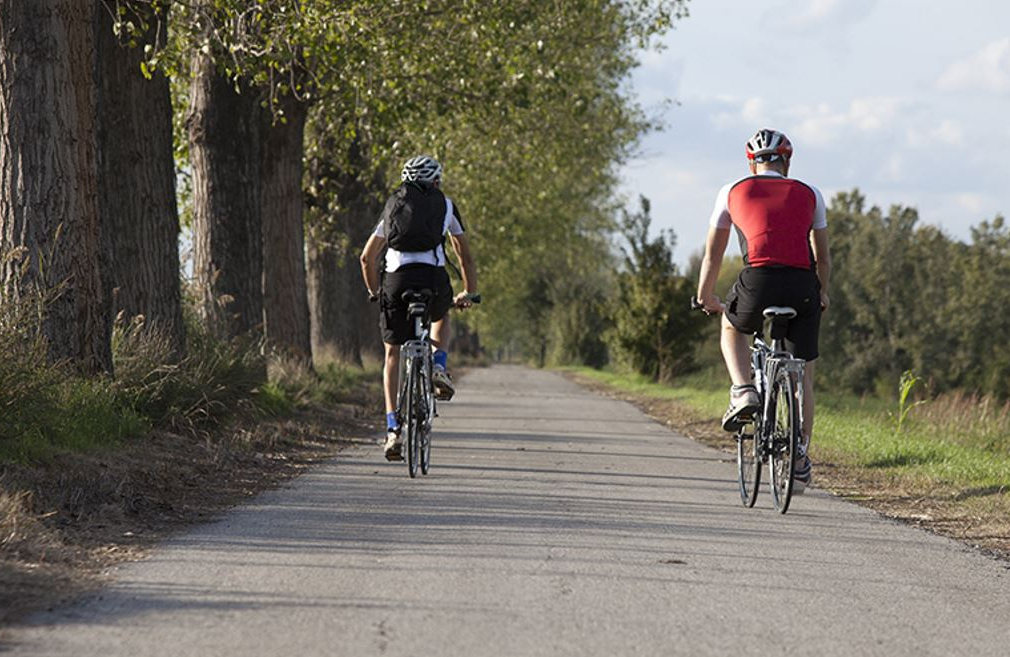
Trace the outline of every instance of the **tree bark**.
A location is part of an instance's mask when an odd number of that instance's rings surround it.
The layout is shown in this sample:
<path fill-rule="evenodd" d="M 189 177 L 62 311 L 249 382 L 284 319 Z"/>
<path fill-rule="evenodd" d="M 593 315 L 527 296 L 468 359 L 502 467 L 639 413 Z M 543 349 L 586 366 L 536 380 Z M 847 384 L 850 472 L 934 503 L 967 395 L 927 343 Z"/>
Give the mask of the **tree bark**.
<path fill-rule="evenodd" d="M 110 256 L 106 274 L 110 291 L 112 317 L 121 312 L 128 318 L 143 315 L 145 326 L 165 335 L 169 339 L 176 357 L 183 353 L 185 339 L 180 291 L 179 228 L 175 184 L 171 101 L 168 78 L 156 71 L 149 80 L 141 73 L 140 64 L 144 57 L 143 45 L 155 45 L 156 36 L 152 27 L 134 48 L 122 47 L 113 32 L 113 21 L 110 12 L 100 10 L 98 24 L 100 207 L 103 229 L 109 237 Z"/>
<path fill-rule="evenodd" d="M 201 54 L 196 57 L 188 121 L 193 182 L 194 226 L 194 275 L 202 297 L 202 312 L 206 321 L 222 335 L 232 337 L 261 331 L 263 318 L 262 235 L 260 177 L 259 97 L 250 86 L 241 83 L 237 92 L 233 82 L 218 72 L 210 56 Z"/>
<path fill-rule="evenodd" d="M 308 298 L 307 293 L 302 182 L 304 151 L 304 133 L 307 111 L 306 105 L 290 96 L 280 100 L 284 122 L 274 122 L 271 111 L 264 110 L 261 124 L 262 144 L 261 169 L 262 183 L 263 241 L 263 295 L 265 334 L 268 345 L 310 366 L 312 358 Z"/>
<path fill-rule="evenodd" d="M 360 179 L 359 172 L 365 170 L 363 157 L 357 145 L 352 145 L 349 159 L 351 166 L 339 172 L 327 171 L 327 164 L 319 161 L 313 163 L 312 180 L 329 180 L 333 188 L 323 192 L 329 199 L 315 209 L 312 216 L 307 258 L 309 300 L 313 350 L 318 358 L 329 359 L 360 366 L 363 354 L 377 354 L 381 348 L 378 326 L 377 306 L 368 303 L 362 280 L 358 257 L 381 212 L 381 201 L 373 192 L 381 182 L 373 179 L 369 185 Z"/>
<path fill-rule="evenodd" d="M 4 251 L 19 249 L 29 262 L 24 278 L 15 259 L 4 259 L 2 267 L 5 300 L 15 301 L 34 290 L 51 297 L 41 322 L 53 360 L 70 360 L 84 373 L 112 372 L 110 320 L 103 292 L 100 268 L 102 245 L 99 221 L 97 147 L 95 117 L 96 103 L 94 22 L 97 3 L 70 0 L 35 2 L 0 0 L 0 248 Z"/>

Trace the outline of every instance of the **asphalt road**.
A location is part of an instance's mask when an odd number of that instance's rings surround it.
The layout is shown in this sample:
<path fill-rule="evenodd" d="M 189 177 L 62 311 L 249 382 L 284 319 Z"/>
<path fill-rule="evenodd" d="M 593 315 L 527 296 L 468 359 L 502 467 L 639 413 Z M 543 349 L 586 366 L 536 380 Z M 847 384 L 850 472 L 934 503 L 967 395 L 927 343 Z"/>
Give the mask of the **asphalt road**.
<path fill-rule="evenodd" d="M 377 445 L 351 449 L 288 485 L 162 546 L 148 560 L 120 568 L 114 585 L 75 606 L 38 616 L 10 636 L 11 655 L 135 656 L 372 655 L 761 655 L 1004 656 L 1010 654 L 1010 569 L 955 542 L 895 523 L 813 489 L 797 499 L 785 517 L 774 513 L 765 490 L 751 511 L 740 506 L 735 487 L 735 465 L 724 454 L 699 445 L 652 421 L 631 406 L 584 391 L 555 374 L 510 367 L 474 371 L 460 382 L 457 399 L 444 406 L 436 429 L 431 475 L 410 481 L 403 464 L 386 464 Z"/>

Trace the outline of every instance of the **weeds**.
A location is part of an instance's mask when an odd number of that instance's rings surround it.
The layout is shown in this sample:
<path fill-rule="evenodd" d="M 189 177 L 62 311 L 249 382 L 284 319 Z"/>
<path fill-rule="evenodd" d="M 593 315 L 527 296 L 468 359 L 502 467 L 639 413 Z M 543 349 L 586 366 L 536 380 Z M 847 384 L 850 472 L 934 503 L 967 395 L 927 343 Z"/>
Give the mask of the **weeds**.
<path fill-rule="evenodd" d="M 912 392 L 921 379 L 914 374 L 911 370 L 907 370 L 902 373 L 899 382 L 899 392 L 897 413 L 889 413 L 894 425 L 895 434 L 900 434 L 910 411 L 917 407 L 926 403 L 925 400 L 917 400 L 913 402 L 910 400 Z"/>

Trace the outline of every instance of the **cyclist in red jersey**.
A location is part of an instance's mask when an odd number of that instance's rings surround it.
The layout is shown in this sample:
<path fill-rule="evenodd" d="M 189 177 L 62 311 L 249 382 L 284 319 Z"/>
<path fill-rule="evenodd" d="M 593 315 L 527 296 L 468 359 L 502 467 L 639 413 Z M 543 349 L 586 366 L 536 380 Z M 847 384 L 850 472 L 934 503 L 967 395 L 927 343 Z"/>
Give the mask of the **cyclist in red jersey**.
<path fill-rule="evenodd" d="M 751 174 L 724 186 L 718 194 L 709 229 L 697 295 L 707 313 L 723 313 L 720 345 L 732 382 L 729 407 L 723 419 L 723 429 L 736 432 L 759 410 L 759 399 L 751 378 L 749 337 L 761 328 L 764 308 L 774 305 L 792 306 L 798 315 L 790 322 L 786 343 L 796 357 L 805 359 L 803 446 L 796 461 L 795 478 L 802 486 L 810 482 L 811 465 L 806 453 L 812 431 L 814 404 L 813 387 L 814 361 L 818 356 L 818 334 L 821 313 L 829 307 L 828 289 L 831 266 L 824 199 L 816 188 L 788 176 L 793 148 L 787 137 L 778 131 L 762 128 L 745 145 Z M 731 226 L 737 230 L 745 266 L 723 303 L 713 292 L 729 238 Z"/>

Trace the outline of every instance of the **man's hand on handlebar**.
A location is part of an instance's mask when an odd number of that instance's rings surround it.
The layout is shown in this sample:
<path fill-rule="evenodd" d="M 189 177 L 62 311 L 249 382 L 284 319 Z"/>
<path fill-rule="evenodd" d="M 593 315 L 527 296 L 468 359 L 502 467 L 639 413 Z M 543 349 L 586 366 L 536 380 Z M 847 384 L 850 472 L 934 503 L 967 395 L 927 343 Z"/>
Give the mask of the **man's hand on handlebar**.
<path fill-rule="evenodd" d="M 476 303 L 480 303 L 481 299 L 480 295 L 475 293 L 473 294 L 465 292 L 460 292 L 454 299 L 453 304 L 457 309 L 464 310 L 471 307 Z"/>
<path fill-rule="evenodd" d="M 700 299 L 696 297 L 692 297 L 691 302 L 691 308 L 694 309 L 701 310 L 708 315 L 724 313 L 725 306 L 716 295 L 712 295 L 705 299 Z"/>

